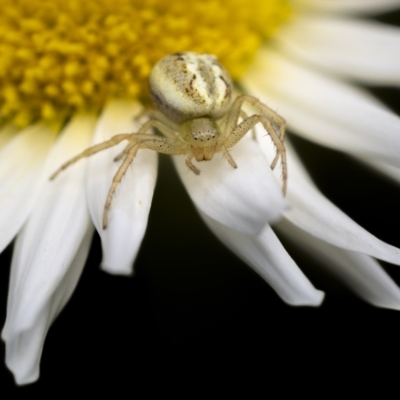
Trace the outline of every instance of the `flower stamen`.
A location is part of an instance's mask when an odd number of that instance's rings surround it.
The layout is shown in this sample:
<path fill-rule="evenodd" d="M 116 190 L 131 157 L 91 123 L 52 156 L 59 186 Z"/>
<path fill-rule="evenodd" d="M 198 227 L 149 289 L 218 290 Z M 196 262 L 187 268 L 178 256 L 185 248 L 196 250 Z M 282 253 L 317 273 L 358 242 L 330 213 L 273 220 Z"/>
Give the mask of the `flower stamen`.
<path fill-rule="evenodd" d="M 188 5 L 182 1 L 166 3 L 162 0 L 141 1 L 137 0 L 101 0 L 94 2 L 51 0 L 6 0 L 2 3 L 0 42 L 0 116 L 2 121 L 11 121 L 21 127 L 38 120 L 50 121 L 64 119 L 78 111 L 99 111 L 110 98 L 135 98 L 148 101 L 147 79 L 153 64 L 166 54 L 187 50 L 215 54 L 228 69 L 233 79 L 238 78 L 252 59 L 257 49 L 289 15 L 289 8 L 285 0 L 256 0 L 249 6 L 245 0 L 235 0 L 229 3 L 229 7 L 221 0 L 207 0 Z"/>

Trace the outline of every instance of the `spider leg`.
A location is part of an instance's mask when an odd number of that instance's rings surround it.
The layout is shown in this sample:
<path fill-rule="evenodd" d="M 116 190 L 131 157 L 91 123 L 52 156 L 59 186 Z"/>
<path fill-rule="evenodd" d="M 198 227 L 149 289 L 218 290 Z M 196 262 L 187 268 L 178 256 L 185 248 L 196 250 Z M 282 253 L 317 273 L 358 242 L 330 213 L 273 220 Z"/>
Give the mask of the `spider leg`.
<path fill-rule="evenodd" d="M 287 182 L 287 171 L 286 150 L 280 137 L 275 131 L 271 122 L 266 116 L 262 115 L 252 115 L 243 121 L 238 125 L 234 128 L 230 136 L 228 136 L 224 145 L 228 148 L 233 146 L 243 138 L 243 136 L 259 122 L 261 122 L 263 126 L 266 131 L 270 136 L 277 150 L 277 155 L 281 157 L 282 172 L 282 176 L 283 184 L 282 191 L 284 195 L 286 194 Z"/>
<path fill-rule="evenodd" d="M 194 154 L 190 153 L 185 160 L 186 166 L 191 170 L 197 175 L 201 174 L 200 173 L 200 171 L 191 161 L 193 157 L 193 155 Z"/>
<path fill-rule="evenodd" d="M 221 146 L 221 149 L 223 153 L 223 155 L 228 161 L 231 166 L 236 169 L 237 167 L 237 165 L 233 158 L 230 154 L 225 146 Z"/>
<path fill-rule="evenodd" d="M 238 125 L 240 116 L 243 120 L 247 119 L 249 115 L 248 115 L 244 110 L 240 109 L 238 110 L 234 110 L 239 112 L 236 116 L 236 111 L 234 116 L 233 116 L 229 113 L 224 116 L 221 120 L 220 127 L 222 133 L 225 137 L 229 135 L 236 126 Z M 254 126 L 252 129 L 252 133 L 253 139 L 256 139 L 256 132 Z"/>
<path fill-rule="evenodd" d="M 114 162 L 116 162 L 120 160 L 126 156 L 130 148 L 129 144 L 125 149 L 116 156 L 114 158 Z"/>
<path fill-rule="evenodd" d="M 131 134 L 133 136 L 141 135 L 146 133 L 150 128 L 156 128 L 160 130 L 165 136 L 171 138 L 171 139 L 175 139 L 177 138 L 177 134 L 174 127 L 167 125 L 162 121 L 156 120 L 151 119 L 143 124 L 139 130 L 135 133 Z"/>
<path fill-rule="evenodd" d="M 248 118 L 248 114 L 243 110 L 240 110 L 240 115 L 242 118 L 244 120 Z M 256 133 L 255 128 L 253 125 L 252 132 L 252 136 L 255 141 L 256 139 Z"/>
<path fill-rule="evenodd" d="M 134 144 L 138 143 L 140 149 L 148 149 L 156 151 L 163 154 L 174 155 L 181 155 L 190 153 L 190 145 L 186 143 L 177 140 L 149 134 L 141 135 L 134 133 L 129 140 Z"/>
<path fill-rule="evenodd" d="M 112 199 L 116 189 L 127 169 L 133 160 L 139 148 L 139 143 L 136 143 L 134 147 L 131 147 L 124 160 L 114 176 L 109 190 L 104 208 L 103 219 L 103 229 L 106 229 L 108 222 L 108 214 Z"/>
<path fill-rule="evenodd" d="M 166 125 L 163 121 L 155 120 L 149 120 L 141 127 L 137 133 L 132 134 L 130 140 L 138 141 L 139 136 L 143 136 L 143 134 L 151 128 L 156 128 L 161 131 L 163 135 L 171 139 L 178 139 L 178 132 L 173 129 L 172 126 Z M 131 146 L 129 144 L 123 151 L 114 158 L 114 161 L 118 161 L 125 156 L 128 152 Z M 145 137 L 148 138 L 147 134 Z M 155 110 L 150 110 L 155 112 Z"/>
<path fill-rule="evenodd" d="M 138 114 L 135 118 L 135 120 L 138 120 L 142 118 L 146 117 L 151 120 L 156 120 L 161 122 L 172 130 L 176 132 L 180 131 L 179 130 L 179 125 L 172 121 L 161 112 L 159 110 L 151 109 L 143 109 L 143 111 Z"/>
<path fill-rule="evenodd" d="M 254 97 L 247 95 L 240 95 L 234 102 L 228 114 L 227 121 L 227 127 L 228 129 L 227 134 L 234 129 L 238 124 L 239 115 L 242 113 L 241 109 L 244 102 L 247 102 L 260 111 L 269 119 L 273 121 L 277 125 L 279 129 L 279 137 L 282 143 L 285 137 L 285 129 L 286 121 L 277 113 Z M 271 164 L 271 168 L 274 169 L 276 165 L 279 158 L 279 154 L 277 154 Z M 272 129 L 274 129 L 273 125 L 271 123 Z"/>
<path fill-rule="evenodd" d="M 186 146 L 180 142 L 171 139 L 149 134 L 131 134 L 129 139 L 130 143 L 125 150 L 127 154 L 124 160 L 117 171 L 112 181 L 107 197 L 104 209 L 103 220 L 103 229 L 106 229 L 108 222 L 108 214 L 115 191 L 118 185 L 121 181 L 129 166 L 134 159 L 139 149 L 147 149 L 154 150 L 160 153 L 174 155 L 179 155 L 186 154 L 190 151 L 190 147 Z"/>
<path fill-rule="evenodd" d="M 270 108 L 254 97 L 249 95 L 242 95 L 237 97 L 231 107 L 228 116 L 228 120 L 230 122 L 232 130 L 237 125 L 242 106 L 244 102 L 247 102 L 267 116 L 271 120 L 278 126 L 279 130 L 279 137 L 283 143 L 285 136 L 285 132 L 286 120 L 277 113 Z"/>
<path fill-rule="evenodd" d="M 58 174 L 79 160 L 83 158 L 88 157 L 96 153 L 108 148 L 117 145 L 122 141 L 130 138 L 131 134 L 119 134 L 114 136 L 110 139 L 99 144 L 90 147 L 80 153 L 63 164 L 50 176 L 50 180 L 55 179 Z"/>

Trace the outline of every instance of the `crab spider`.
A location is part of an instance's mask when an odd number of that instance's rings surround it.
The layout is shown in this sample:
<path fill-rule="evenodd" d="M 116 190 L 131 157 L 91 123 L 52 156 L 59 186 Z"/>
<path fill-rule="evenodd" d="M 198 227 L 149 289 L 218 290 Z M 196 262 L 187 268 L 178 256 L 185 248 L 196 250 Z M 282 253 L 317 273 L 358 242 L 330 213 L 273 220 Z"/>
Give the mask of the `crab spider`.
<path fill-rule="evenodd" d="M 126 171 L 140 149 L 150 149 L 164 154 L 177 155 L 187 155 L 185 161 L 188 168 L 197 175 L 201 172 L 192 162 L 193 158 L 197 161 L 211 160 L 216 152 L 221 152 L 233 169 L 238 167 L 228 151 L 250 131 L 254 129 L 256 124 L 261 123 L 265 130 L 270 136 L 276 148 L 277 153 L 271 165 L 272 170 L 281 157 L 282 177 L 282 193 L 286 195 L 287 181 L 287 172 L 286 151 L 284 146 L 285 128 L 285 120 L 264 104 L 252 96 L 242 95 L 233 100 L 233 83 L 228 73 L 213 55 L 186 52 L 169 55 L 161 59 L 152 69 L 149 79 L 150 93 L 158 110 L 147 110 L 142 114 L 149 118 L 136 133 L 118 134 L 106 141 L 88 148 L 62 165 L 49 179 L 54 179 L 60 172 L 79 160 L 116 145 L 125 140 L 129 143 L 116 160 L 124 159 L 112 181 L 105 204 L 103 218 L 103 230 L 107 227 L 108 214 L 115 191 Z M 249 115 L 242 110 L 243 103 L 248 103 L 260 113 Z M 158 136 L 147 132 L 156 127 L 164 136 Z"/>

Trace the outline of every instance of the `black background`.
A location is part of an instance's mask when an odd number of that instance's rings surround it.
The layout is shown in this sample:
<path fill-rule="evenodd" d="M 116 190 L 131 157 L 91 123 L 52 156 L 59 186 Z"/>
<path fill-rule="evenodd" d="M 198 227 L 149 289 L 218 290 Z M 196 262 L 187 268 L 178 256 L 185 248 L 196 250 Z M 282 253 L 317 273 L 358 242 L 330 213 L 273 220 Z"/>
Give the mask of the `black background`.
<path fill-rule="evenodd" d="M 180 393 L 190 399 L 200 390 L 215 394 L 214 383 L 225 393 L 244 385 L 246 392 L 258 387 L 260 396 L 276 397 L 272 390 L 279 389 L 281 395 L 291 392 L 324 396 L 336 390 L 350 395 L 348 385 L 358 392 L 376 386 L 380 390 L 395 382 L 398 375 L 400 312 L 375 308 L 360 300 L 332 277 L 324 274 L 317 263 L 282 238 L 284 245 L 316 287 L 327 292 L 321 308 L 293 307 L 285 305 L 265 282 L 217 241 L 200 220 L 167 157 L 160 157 L 159 175 L 146 235 L 135 265 L 135 278 L 115 277 L 100 271 L 101 250 L 98 235 L 95 236 L 85 269 L 72 299 L 50 329 L 45 345 L 41 363 L 41 378 L 36 384 L 17 388 L 10 373 L 3 365 L 0 375 L 0 398 L 37 398 L 45 394 L 57 396 L 68 391 L 97 393 L 111 389 L 117 397 L 146 397 L 155 393 Z M 345 156 L 298 138 L 292 138 L 315 181 L 323 193 L 362 226 L 379 238 L 400 248 L 400 186 Z M 0 322 L 5 320 L 6 299 L 12 246 L 0 255 Z M 400 115 L 400 91 L 396 89 L 373 88 L 373 92 Z M 400 284 L 400 268 L 382 262 L 383 267 Z M 397 24 L 400 19 L 399 13 L 381 17 L 383 21 Z M 0 358 L 4 359 L 4 344 L 0 345 Z"/>

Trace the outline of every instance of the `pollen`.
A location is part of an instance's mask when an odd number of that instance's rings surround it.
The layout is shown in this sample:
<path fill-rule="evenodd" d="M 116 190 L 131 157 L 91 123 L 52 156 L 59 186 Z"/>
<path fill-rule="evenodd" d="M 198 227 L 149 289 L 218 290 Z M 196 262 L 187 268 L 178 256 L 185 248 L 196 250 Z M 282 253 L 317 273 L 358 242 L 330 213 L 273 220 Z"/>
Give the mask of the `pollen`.
<path fill-rule="evenodd" d="M 167 2 L 163 0 L 100 0 L 83 2 L 79 0 L 3 0 L 0 20 L 0 123 L 11 122 L 21 127 L 36 121 L 61 121 L 80 111 L 99 112 L 106 102 L 114 98 L 130 98 L 146 102 L 150 99 L 147 81 L 152 67 L 159 59 L 170 53 L 190 51 L 215 54 L 234 79 L 238 79 L 253 58 L 256 51 L 291 14 L 287 0 L 255 0 L 250 3 L 245 0 L 207 0 L 190 2 L 177 0 Z"/>

